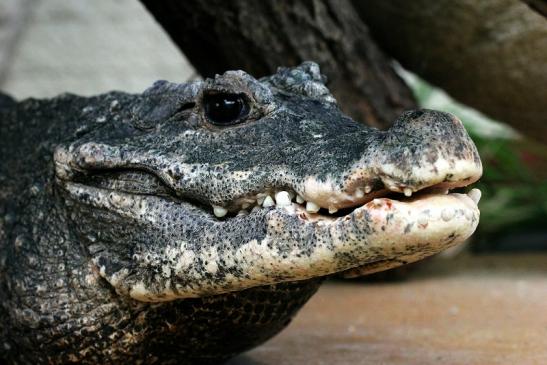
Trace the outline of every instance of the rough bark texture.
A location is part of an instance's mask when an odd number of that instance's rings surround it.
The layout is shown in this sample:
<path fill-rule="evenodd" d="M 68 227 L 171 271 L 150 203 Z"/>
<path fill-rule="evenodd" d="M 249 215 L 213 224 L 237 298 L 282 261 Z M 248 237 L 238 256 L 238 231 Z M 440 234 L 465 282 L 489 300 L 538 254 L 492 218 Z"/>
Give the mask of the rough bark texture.
<path fill-rule="evenodd" d="M 540 141 L 547 142 L 547 110 L 545 104 L 547 97 L 547 22 L 540 13 L 530 9 L 525 3 L 517 0 L 458 0 L 416 0 L 410 1 L 388 0 L 353 1 L 360 14 L 370 28 L 373 35 L 386 51 L 401 62 L 404 66 L 443 88 L 459 100 L 517 128 L 524 133 Z"/>
<path fill-rule="evenodd" d="M 278 66 L 294 66 L 305 60 L 312 60 L 319 63 L 329 80 L 329 85 L 343 110 L 355 119 L 376 126 L 388 126 L 402 110 L 414 108 L 415 103 L 410 91 L 394 71 L 388 58 L 380 51 L 372 40 L 366 27 L 354 11 L 348 0 L 264 1 L 234 1 L 216 0 L 204 2 L 197 0 L 180 1 L 176 0 L 157 1 L 141 0 L 166 30 L 200 73 L 204 76 L 211 76 L 229 69 L 243 69 L 257 77 L 273 73 Z"/>

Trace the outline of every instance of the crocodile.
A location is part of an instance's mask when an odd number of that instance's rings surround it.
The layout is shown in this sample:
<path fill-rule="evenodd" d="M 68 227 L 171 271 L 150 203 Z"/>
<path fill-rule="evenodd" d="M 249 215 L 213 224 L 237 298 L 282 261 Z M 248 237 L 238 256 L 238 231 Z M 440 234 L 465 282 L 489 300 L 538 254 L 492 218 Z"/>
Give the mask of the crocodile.
<path fill-rule="evenodd" d="M 480 190 L 465 188 L 480 178 L 483 169 L 476 148 L 456 116 L 432 110 L 405 111 L 387 131 L 370 128 L 342 114 L 316 63 L 306 62 L 297 67 L 280 69 L 272 76 L 256 79 L 242 71 L 229 71 L 213 78 L 180 84 L 159 80 L 141 94 L 114 92 L 88 97 L 65 94 L 47 100 L 29 99 L 18 102 L 7 96 L 0 96 L 0 302 L 0 358 L 3 363 L 25 364 L 102 363 L 219 363 L 261 343 L 282 330 L 328 275 L 343 273 L 348 276 L 375 272 L 418 260 L 466 240 L 478 226 Z"/>

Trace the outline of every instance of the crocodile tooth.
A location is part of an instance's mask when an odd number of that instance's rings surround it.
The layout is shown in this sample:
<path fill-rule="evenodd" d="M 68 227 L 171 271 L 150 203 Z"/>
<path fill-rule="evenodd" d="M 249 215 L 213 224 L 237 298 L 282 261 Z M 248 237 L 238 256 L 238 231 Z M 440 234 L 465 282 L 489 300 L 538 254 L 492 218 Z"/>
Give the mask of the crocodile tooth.
<path fill-rule="evenodd" d="M 262 205 L 264 207 L 268 207 L 275 206 L 275 203 L 271 196 L 270 197 L 269 195 L 265 197 L 263 202 Z"/>
<path fill-rule="evenodd" d="M 281 207 L 290 205 L 291 203 L 291 199 L 289 193 L 286 191 L 281 191 L 275 194 L 275 199 L 276 205 Z"/>
<path fill-rule="evenodd" d="M 356 198 L 360 198 L 364 197 L 364 193 L 365 194 L 360 188 L 358 188 L 356 189 L 354 194 Z"/>
<path fill-rule="evenodd" d="M 292 191 L 288 191 L 289 196 L 291 201 L 295 199 L 296 195 L 296 193 Z"/>
<path fill-rule="evenodd" d="M 241 210 L 237 213 L 237 216 L 243 216 L 248 214 L 248 211 L 247 211 L 243 209 Z"/>
<path fill-rule="evenodd" d="M 406 197 L 410 197 L 412 194 L 412 189 L 407 187 L 408 188 L 404 188 L 403 190 L 404 194 Z"/>
<path fill-rule="evenodd" d="M 213 206 L 213 211 L 215 216 L 220 218 L 225 216 L 227 213 L 228 212 L 226 208 L 220 206 L 214 205 Z"/>
<path fill-rule="evenodd" d="M 251 211 L 251 213 L 255 213 L 257 211 L 261 209 L 260 206 L 256 205 L 258 206 L 254 206 Z"/>
<path fill-rule="evenodd" d="M 370 185 L 366 185 L 365 188 L 365 193 L 368 194 L 372 191 L 372 187 Z"/>
<path fill-rule="evenodd" d="M 241 206 L 242 209 L 246 209 L 250 207 L 251 205 L 252 204 L 248 202 L 244 202 Z"/>
<path fill-rule="evenodd" d="M 473 188 L 466 194 L 476 203 L 474 204 L 478 204 L 481 198 L 482 193 L 481 192 L 479 189 Z"/>
<path fill-rule="evenodd" d="M 320 206 L 319 206 L 313 202 L 309 201 L 306 204 L 306 211 L 310 212 L 311 213 L 316 213 L 320 210 Z"/>
<path fill-rule="evenodd" d="M 300 195 L 298 194 L 296 197 L 296 202 L 299 204 L 303 204 L 305 202 L 304 198 Z"/>
<path fill-rule="evenodd" d="M 372 201 L 374 205 L 378 207 L 382 206 L 382 200 L 377 198 L 378 199 L 373 199 L 373 201 Z"/>
<path fill-rule="evenodd" d="M 338 208 L 334 207 L 333 208 L 332 206 L 328 208 L 328 210 L 329 214 L 333 214 L 337 212 L 338 210 Z"/>

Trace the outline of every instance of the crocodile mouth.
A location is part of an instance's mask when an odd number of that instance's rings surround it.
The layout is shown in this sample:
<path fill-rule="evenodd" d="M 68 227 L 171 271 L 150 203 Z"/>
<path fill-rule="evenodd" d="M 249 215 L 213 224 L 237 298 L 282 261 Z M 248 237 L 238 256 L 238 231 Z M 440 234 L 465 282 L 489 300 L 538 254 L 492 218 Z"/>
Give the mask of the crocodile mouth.
<path fill-rule="evenodd" d="M 60 186 L 75 200 L 84 205 L 126 217 L 143 227 L 164 227 L 165 219 L 176 220 L 184 215 L 189 222 L 197 222 L 211 231 L 199 239 L 212 241 L 195 250 L 177 246 L 179 241 L 167 242 L 158 262 L 163 262 L 175 252 L 181 257 L 167 269 L 159 268 L 150 269 L 146 256 L 134 256 L 138 267 L 148 268 L 129 279 L 125 271 L 109 273 L 100 257 L 93 259 L 103 275 L 117 290 L 141 301 L 160 301 L 214 294 L 280 282 L 301 280 L 338 273 L 349 277 L 377 272 L 422 259 L 462 242 L 474 232 L 478 224 L 480 190 L 466 188 L 481 175 L 460 179 L 445 179 L 410 193 L 404 189 L 394 189 L 378 184 L 371 189 L 353 189 L 351 195 L 356 199 L 340 199 L 340 194 L 333 194 L 339 203 L 335 211 L 324 203 L 334 201 L 311 202 L 289 188 L 268 188 L 236 199 L 219 212 L 219 206 L 181 196 L 154 172 L 136 169 L 126 170 L 103 170 L 73 171 L 69 179 L 59 177 Z M 178 272 L 188 257 L 196 257 L 197 262 L 205 262 L 218 255 L 216 243 L 223 241 L 223 259 L 207 266 L 216 275 L 221 269 L 232 273 L 242 271 L 242 276 L 227 275 L 223 280 L 199 284 L 185 284 L 173 292 L 172 285 L 157 288 L 156 276 L 157 271 Z M 182 270 L 182 281 L 194 272 Z M 203 271 L 198 271 L 195 278 L 202 277 Z"/>
<path fill-rule="evenodd" d="M 293 189 L 287 188 L 265 188 L 261 192 L 249 194 L 235 199 L 231 202 L 220 206 L 179 194 L 159 177 L 155 173 L 139 169 L 122 169 L 120 170 L 99 170 L 76 173 L 65 186 L 78 200 L 94 201 L 89 197 L 98 196 L 106 197 L 111 205 L 133 206 L 137 197 L 159 198 L 178 203 L 186 203 L 210 216 L 220 222 L 233 219 L 242 219 L 246 216 L 263 213 L 268 210 L 277 210 L 306 223 L 331 224 L 341 220 L 346 220 L 382 212 L 384 216 L 393 215 L 393 211 L 402 210 L 409 216 L 418 216 L 416 225 L 426 228 L 431 218 L 437 215 L 446 222 L 451 221 L 458 214 L 469 218 L 478 214 L 478 205 L 481 195 L 480 190 L 468 187 L 479 178 L 471 177 L 455 181 L 443 181 L 421 189 L 402 188 L 398 187 L 394 189 L 382 184 L 380 180 L 370 183 L 353 184 L 352 194 L 344 194 L 344 198 L 334 206 L 330 204 L 328 199 L 318 202 L 308 200 Z"/>

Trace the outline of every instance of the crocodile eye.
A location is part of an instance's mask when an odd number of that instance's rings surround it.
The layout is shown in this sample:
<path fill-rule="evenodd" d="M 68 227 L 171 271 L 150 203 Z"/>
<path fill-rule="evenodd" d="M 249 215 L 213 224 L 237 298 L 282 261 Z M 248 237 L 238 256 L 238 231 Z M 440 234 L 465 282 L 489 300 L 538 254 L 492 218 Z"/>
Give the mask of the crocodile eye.
<path fill-rule="evenodd" d="M 242 122 L 248 114 L 249 108 L 246 98 L 240 94 L 217 93 L 219 94 L 215 94 L 205 95 L 203 101 L 205 115 L 212 124 L 224 126 L 236 124 Z"/>

